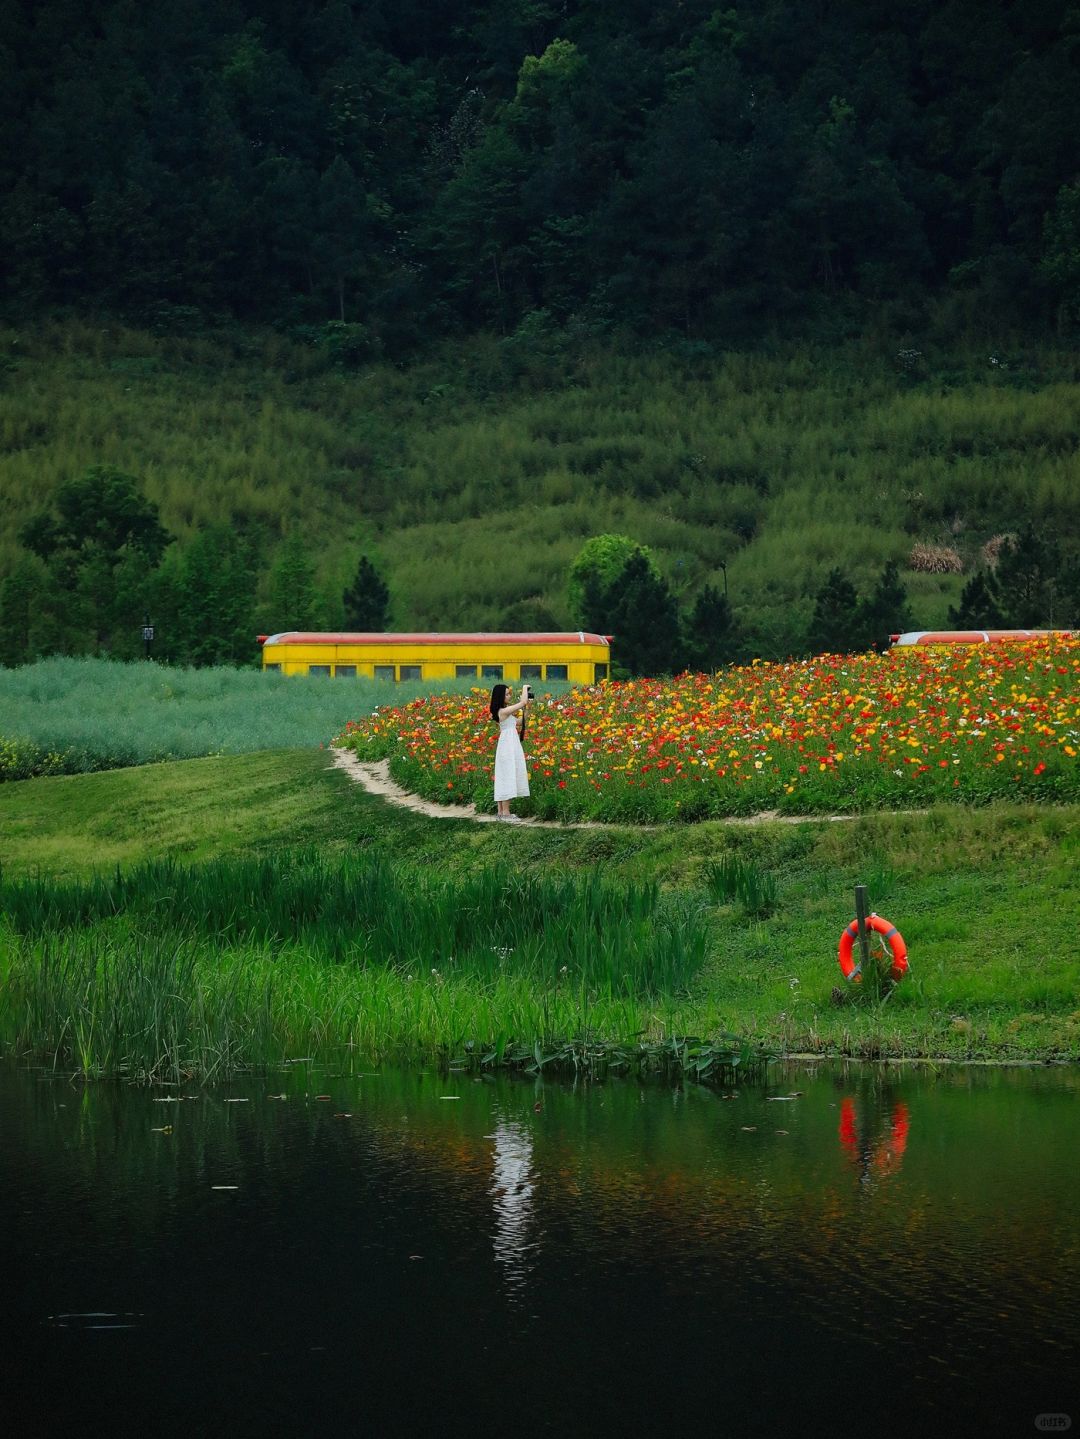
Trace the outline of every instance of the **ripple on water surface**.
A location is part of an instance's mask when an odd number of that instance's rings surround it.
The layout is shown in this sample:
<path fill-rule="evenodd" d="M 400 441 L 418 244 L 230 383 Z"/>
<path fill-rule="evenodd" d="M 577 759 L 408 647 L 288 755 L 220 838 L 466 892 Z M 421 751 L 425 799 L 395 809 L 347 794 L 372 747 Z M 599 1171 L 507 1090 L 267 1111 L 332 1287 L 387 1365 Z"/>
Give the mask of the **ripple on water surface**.
<path fill-rule="evenodd" d="M 775 1069 L 766 1085 L 733 1093 L 613 1082 L 588 1087 L 403 1072 L 315 1078 L 302 1066 L 223 1090 L 145 1091 L 102 1084 L 87 1088 L 12 1070 L 0 1074 L 0 1230 L 7 1242 L 4 1366 L 20 1434 L 93 1431 L 276 1433 L 347 1421 L 355 1433 L 470 1432 L 486 1413 L 518 1414 L 533 1432 L 589 1433 L 604 1425 L 725 1425 L 750 1433 L 804 1432 L 811 1417 L 898 1434 L 923 1418 L 941 1420 L 952 1435 L 1032 1432 L 1037 1414 L 1077 1412 L 1073 1360 L 1080 1333 L 1076 1071 Z"/>

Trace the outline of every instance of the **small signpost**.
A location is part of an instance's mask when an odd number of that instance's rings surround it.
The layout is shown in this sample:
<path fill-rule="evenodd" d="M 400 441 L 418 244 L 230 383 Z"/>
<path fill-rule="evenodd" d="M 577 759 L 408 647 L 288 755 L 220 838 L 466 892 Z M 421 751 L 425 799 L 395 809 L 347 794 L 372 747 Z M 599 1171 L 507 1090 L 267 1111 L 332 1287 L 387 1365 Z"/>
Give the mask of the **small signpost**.
<path fill-rule="evenodd" d="M 150 660 L 150 647 L 154 637 L 154 629 L 150 622 L 149 614 L 144 617 L 144 624 L 142 630 L 142 635 L 144 643 L 146 660 Z"/>

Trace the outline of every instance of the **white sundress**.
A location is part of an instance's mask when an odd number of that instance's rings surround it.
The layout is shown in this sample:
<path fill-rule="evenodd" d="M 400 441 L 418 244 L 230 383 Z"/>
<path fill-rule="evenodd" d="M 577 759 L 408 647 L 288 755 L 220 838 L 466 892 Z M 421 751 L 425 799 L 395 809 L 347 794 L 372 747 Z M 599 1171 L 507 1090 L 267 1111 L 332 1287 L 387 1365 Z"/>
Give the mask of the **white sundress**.
<path fill-rule="evenodd" d="M 494 777 L 494 798 L 496 802 L 529 796 L 530 794 L 526 759 L 516 727 L 517 715 L 511 715 L 499 722 L 500 732 L 495 756 Z"/>

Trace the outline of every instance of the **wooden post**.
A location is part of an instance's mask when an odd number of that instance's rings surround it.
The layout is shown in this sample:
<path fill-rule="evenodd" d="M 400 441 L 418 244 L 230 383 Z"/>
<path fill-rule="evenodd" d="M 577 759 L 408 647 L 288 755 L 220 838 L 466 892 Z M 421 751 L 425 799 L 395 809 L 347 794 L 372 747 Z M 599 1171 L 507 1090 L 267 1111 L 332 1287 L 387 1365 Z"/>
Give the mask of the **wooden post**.
<path fill-rule="evenodd" d="M 868 891 L 866 885 L 856 885 L 855 890 L 855 903 L 860 953 L 860 972 L 865 982 L 872 978 L 870 971 L 870 950 L 869 933 L 867 925 L 868 909 Z"/>

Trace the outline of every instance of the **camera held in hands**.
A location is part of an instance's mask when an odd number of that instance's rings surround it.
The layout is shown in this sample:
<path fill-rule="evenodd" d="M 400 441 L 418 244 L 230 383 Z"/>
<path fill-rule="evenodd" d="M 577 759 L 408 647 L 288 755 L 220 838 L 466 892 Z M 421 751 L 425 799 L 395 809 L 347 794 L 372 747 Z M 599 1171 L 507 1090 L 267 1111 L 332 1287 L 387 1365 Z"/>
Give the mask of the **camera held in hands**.
<path fill-rule="evenodd" d="M 531 686 L 527 683 L 522 683 L 522 698 L 528 701 L 532 700 L 533 696 Z"/>

